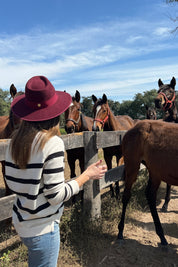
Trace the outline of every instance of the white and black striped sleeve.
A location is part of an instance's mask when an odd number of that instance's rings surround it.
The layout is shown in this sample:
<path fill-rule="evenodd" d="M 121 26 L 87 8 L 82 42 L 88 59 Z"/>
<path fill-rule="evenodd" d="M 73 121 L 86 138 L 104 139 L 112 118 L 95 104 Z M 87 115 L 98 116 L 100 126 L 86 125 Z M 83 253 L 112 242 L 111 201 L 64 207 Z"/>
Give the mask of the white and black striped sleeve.
<path fill-rule="evenodd" d="M 66 201 L 70 199 L 73 195 L 78 193 L 79 192 L 79 188 L 78 183 L 74 180 L 69 182 L 65 182 L 64 175 L 64 144 L 61 138 L 57 137 L 53 138 L 51 138 L 50 143 L 50 152 L 46 158 L 44 165 L 43 173 L 44 185 L 44 194 L 48 201 L 51 205 L 56 205 Z M 48 150 L 49 148 L 49 143 L 48 145 Z"/>

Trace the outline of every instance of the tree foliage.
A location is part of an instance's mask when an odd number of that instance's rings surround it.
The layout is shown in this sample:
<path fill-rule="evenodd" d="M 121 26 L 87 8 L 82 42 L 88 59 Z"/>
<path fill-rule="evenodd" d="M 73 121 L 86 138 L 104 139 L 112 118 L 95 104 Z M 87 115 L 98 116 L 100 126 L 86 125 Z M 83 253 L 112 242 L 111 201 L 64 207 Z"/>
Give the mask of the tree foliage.
<path fill-rule="evenodd" d="M 9 91 L 3 91 L 1 88 L 0 91 L 0 116 L 8 115 L 9 114 L 10 106 L 10 96 Z"/>
<path fill-rule="evenodd" d="M 82 111 L 85 115 L 89 117 L 93 117 L 92 107 L 93 109 L 92 97 L 82 97 Z"/>
<path fill-rule="evenodd" d="M 134 100 L 127 100 L 122 102 L 122 103 L 108 99 L 108 103 L 110 108 L 114 114 L 115 115 L 128 115 L 134 119 L 145 119 L 146 117 L 146 106 L 150 107 L 154 107 L 154 100 L 157 95 L 157 89 L 153 89 L 149 91 L 145 91 L 142 95 L 141 93 L 137 93 L 134 98 Z M 83 97 L 82 107 L 82 111 L 86 116 L 93 117 L 92 110 L 93 106 L 92 97 Z M 160 118 L 163 116 L 162 111 L 158 110 L 157 111 L 157 117 Z"/>
<path fill-rule="evenodd" d="M 146 106 L 150 107 L 154 107 L 154 100 L 157 95 L 157 90 L 155 89 L 151 89 L 153 90 L 142 92 L 144 93 L 137 93 L 134 98 L 133 100 L 126 100 L 121 103 L 117 101 L 114 101 L 110 99 L 108 99 L 108 103 L 110 108 L 114 114 L 115 115 L 128 115 L 134 119 L 145 119 L 146 117 Z M 0 88 L 0 116 L 7 115 L 9 114 L 10 106 L 10 96 L 8 91 L 4 91 Z M 93 117 L 93 111 L 92 113 L 93 105 L 92 97 L 82 97 L 82 102 L 81 100 L 82 108 L 82 113 L 86 115 L 86 116 Z M 65 127 L 65 118 L 64 114 L 61 114 L 60 119 L 60 123 L 61 127 Z M 159 110 L 157 110 L 157 118 L 162 118 L 163 116 L 163 112 Z M 177 97 L 176 98 L 176 105 L 178 108 L 178 93 L 176 93 Z"/>

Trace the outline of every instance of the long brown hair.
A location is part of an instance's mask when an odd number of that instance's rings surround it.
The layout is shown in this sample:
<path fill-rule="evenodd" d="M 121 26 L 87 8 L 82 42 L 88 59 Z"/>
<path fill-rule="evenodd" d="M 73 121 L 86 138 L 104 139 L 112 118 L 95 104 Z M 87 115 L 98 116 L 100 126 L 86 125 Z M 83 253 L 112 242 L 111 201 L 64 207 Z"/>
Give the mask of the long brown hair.
<path fill-rule="evenodd" d="M 38 150 L 42 150 L 45 144 L 51 137 L 56 135 L 60 136 L 59 123 L 59 115 L 58 117 L 48 120 L 39 122 L 35 122 L 23 121 L 22 122 L 17 130 L 13 132 L 11 143 L 11 151 L 12 159 L 14 160 L 15 164 L 19 166 L 19 168 L 24 169 L 25 169 L 30 159 L 32 142 L 37 134 L 38 133 L 39 133 L 39 137 L 35 145 L 38 145 Z"/>

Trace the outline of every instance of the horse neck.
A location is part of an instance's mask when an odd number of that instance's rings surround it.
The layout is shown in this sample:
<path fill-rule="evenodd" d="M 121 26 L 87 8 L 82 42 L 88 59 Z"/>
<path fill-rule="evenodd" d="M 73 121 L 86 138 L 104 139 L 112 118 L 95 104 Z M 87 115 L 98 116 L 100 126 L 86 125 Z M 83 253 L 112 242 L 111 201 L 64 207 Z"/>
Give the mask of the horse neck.
<path fill-rule="evenodd" d="M 92 131 L 93 121 L 94 120 L 90 117 L 88 117 L 81 113 L 80 117 L 79 126 L 78 124 L 79 128 L 78 126 L 80 132 L 83 131 Z"/>
<path fill-rule="evenodd" d="M 93 118 L 83 115 L 85 121 L 85 125 L 83 125 L 86 130 L 88 131 L 92 131 L 93 122 Z"/>
<path fill-rule="evenodd" d="M 116 131 L 118 128 L 118 122 L 112 111 L 111 111 L 109 107 L 108 108 L 108 115 L 109 113 L 108 118 L 109 119 L 105 122 L 103 130 L 104 129 L 106 131 Z"/>
<path fill-rule="evenodd" d="M 164 121 L 170 122 L 174 122 L 178 123 L 178 118 L 177 109 L 174 101 L 173 104 L 171 108 L 166 112 L 165 111 Z"/>

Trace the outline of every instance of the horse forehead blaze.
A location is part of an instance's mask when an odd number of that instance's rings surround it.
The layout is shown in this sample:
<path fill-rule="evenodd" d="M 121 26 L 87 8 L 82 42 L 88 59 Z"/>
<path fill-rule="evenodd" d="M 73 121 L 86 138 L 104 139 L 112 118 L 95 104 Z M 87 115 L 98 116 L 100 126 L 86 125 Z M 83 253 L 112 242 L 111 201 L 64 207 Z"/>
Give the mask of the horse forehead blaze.
<path fill-rule="evenodd" d="M 98 105 L 96 108 L 96 115 L 98 115 L 98 114 L 101 109 L 101 105 Z"/>

